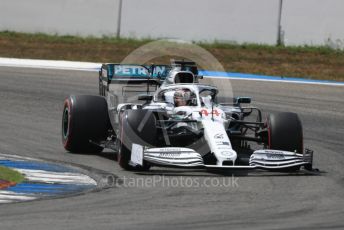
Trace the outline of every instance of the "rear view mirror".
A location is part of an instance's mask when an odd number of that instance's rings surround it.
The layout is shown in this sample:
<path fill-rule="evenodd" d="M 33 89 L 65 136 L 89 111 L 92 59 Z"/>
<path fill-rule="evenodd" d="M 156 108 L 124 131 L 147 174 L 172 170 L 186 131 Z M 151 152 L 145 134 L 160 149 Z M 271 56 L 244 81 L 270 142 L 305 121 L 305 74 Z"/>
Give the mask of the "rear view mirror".
<path fill-rule="evenodd" d="M 146 101 L 150 101 L 154 98 L 153 97 L 152 95 L 139 95 L 138 98 L 138 100 Z"/>
<path fill-rule="evenodd" d="M 236 97 L 235 99 L 234 97 L 233 103 L 236 104 L 246 103 L 247 104 L 251 103 L 251 98 L 249 97 Z"/>

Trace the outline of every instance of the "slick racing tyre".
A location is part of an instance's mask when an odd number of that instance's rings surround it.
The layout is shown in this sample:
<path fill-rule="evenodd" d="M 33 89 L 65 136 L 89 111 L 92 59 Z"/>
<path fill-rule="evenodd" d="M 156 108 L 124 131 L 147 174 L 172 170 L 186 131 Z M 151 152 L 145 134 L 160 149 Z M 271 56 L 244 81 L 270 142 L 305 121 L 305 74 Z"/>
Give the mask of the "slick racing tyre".
<path fill-rule="evenodd" d="M 118 160 L 119 164 L 123 169 L 130 170 L 149 170 L 150 166 L 145 162 L 143 162 L 143 166 L 134 166 L 130 165 L 132 143 L 138 144 L 143 146 L 147 146 L 154 147 L 158 145 L 157 141 L 158 135 L 156 127 L 157 113 L 147 110 L 143 110 L 139 109 L 137 110 L 127 110 L 120 114 L 120 134 L 119 143 Z"/>
<path fill-rule="evenodd" d="M 268 140 L 267 147 L 270 149 L 281 150 L 300 153 L 301 155 L 303 152 L 303 136 L 302 125 L 300 120 L 297 114 L 289 112 L 283 112 L 279 113 L 275 113 L 269 114 L 267 118 Z M 296 171 L 301 167 L 297 166 L 287 171 Z"/>
<path fill-rule="evenodd" d="M 62 118 L 62 142 L 65 149 L 70 152 L 75 153 L 97 153 L 102 152 L 103 148 L 92 143 L 93 142 L 98 142 L 107 139 L 108 131 L 111 127 L 108 114 L 107 104 L 105 98 L 99 96 L 87 95 L 72 95 L 65 99 Z"/>
<path fill-rule="evenodd" d="M 303 138 L 302 127 L 301 122 L 297 114 L 288 112 L 283 112 L 281 113 L 274 113 L 269 115 L 267 119 L 268 137 L 268 145 L 269 149 L 283 150 L 292 152 L 296 152 L 302 154 L 303 152 Z"/>

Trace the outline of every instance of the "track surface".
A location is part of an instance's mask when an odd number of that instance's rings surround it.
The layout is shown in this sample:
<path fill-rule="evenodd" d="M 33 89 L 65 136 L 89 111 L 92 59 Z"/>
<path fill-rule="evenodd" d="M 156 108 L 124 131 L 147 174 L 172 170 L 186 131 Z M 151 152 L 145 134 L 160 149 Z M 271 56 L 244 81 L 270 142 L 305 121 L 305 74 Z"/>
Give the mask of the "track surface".
<path fill-rule="evenodd" d="M 133 229 L 137 228 L 144 229 L 222 229 L 230 227 L 238 229 L 301 229 L 332 228 L 343 229 L 344 203 L 344 157 L 343 153 L 344 133 L 344 87 L 246 81 L 232 81 L 235 95 L 253 96 L 253 104 L 267 111 L 296 111 L 300 116 L 304 126 L 305 145 L 315 150 L 315 166 L 324 172 L 317 176 L 302 175 L 298 176 L 268 173 L 252 174 L 237 178 L 238 187 L 184 187 L 180 186 L 168 187 L 161 184 L 154 187 L 115 187 L 95 193 L 90 193 L 80 196 L 66 198 L 5 205 L 1 205 L 0 214 L 1 229 Z M 33 157 L 40 157 L 81 164 L 110 172 L 120 177 L 135 178 L 153 178 L 162 174 L 160 169 L 153 170 L 150 175 L 141 175 L 121 170 L 109 152 L 98 155 L 75 155 L 64 152 L 60 138 L 61 116 L 64 97 L 72 93 L 83 94 L 97 94 L 97 74 L 90 72 L 46 70 L 0 67 L 0 153 L 15 154 Z M 201 182 L 212 177 L 223 179 L 221 175 L 201 171 L 191 172 L 184 170 L 167 170 L 168 179 L 184 176 Z"/>

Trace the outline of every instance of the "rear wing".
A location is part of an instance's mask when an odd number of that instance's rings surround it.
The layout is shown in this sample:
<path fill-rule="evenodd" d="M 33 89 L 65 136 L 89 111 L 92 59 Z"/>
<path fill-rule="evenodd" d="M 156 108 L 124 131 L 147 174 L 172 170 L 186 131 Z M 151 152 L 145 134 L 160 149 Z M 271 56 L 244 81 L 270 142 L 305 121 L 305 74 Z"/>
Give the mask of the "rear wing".
<path fill-rule="evenodd" d="M 99 75 L 100 79 L 107 82 L 109 84 L 112 82 L 136 83 L 143 83 L 150 82 L 158 84 L 165 79 L 167 75 L 171 68 L 171 66 L 167 65 L 145 65 L 125 64 L 107 63 L 102 65 Z"/>

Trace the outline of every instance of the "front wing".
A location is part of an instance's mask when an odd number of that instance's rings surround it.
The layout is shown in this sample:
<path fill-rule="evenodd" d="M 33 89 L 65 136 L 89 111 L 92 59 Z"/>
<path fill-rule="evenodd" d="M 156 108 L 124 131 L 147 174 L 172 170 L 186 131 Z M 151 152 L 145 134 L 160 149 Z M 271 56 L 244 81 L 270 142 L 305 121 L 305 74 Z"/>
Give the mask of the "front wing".
<path fill-rule="evenodd" d="M 135 165 L 143 165 L 143 161 L 146 161 L 154 165 L 169 167 L 199 168 L 227 169 L 236 170 L 264 169 L 267 170 L 283 170 L 300 166 L 305 166 L 306 169 L 312 169 L 313 151 L 307 150 L 302 154 L 292 152 L 277 150 L 268 150 L 266 149 L 254 151 L 250 157 L 248 165 L 209 165 L 205 164 L 201 155 L 192 149 L 188 148 L 171 147 L 157 148 L 145 148 L 137 144 L 133 144 L 130 164 Z"/>

